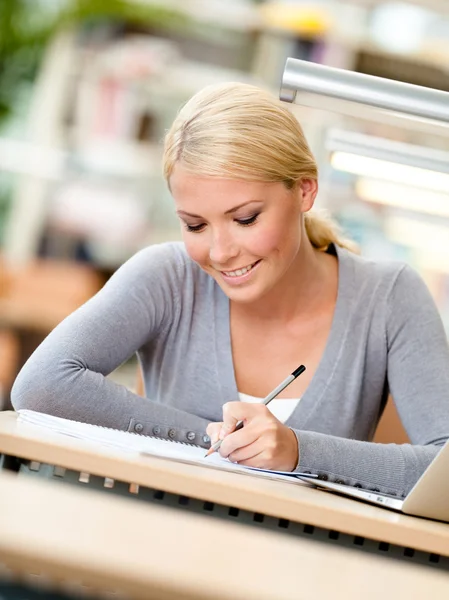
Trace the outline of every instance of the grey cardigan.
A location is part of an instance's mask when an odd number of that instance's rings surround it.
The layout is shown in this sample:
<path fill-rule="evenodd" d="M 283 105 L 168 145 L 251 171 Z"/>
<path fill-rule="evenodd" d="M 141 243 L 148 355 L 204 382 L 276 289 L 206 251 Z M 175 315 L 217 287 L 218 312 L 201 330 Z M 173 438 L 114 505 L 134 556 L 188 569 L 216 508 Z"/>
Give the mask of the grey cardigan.
<path fill-rule="evenodd" d="M 210 421 L 222 421 L 222 404 L 238 398 L 231 352 L 228 299 L 215 282 L 188 257 L 182 243 L 166 243 L 145 248 L 123 265 L 97 295 L 55 328 L 24 366 L 13 386 L 12 401 L 15 408 L 27 408 L 72 419 L 120 429 L 208 445 L 205 429 Z M 449 436 L 449 349 L 441 319 L 425 284 L 409 266 L 400 263 L 372 262 L 333 246 L 339 262 L 338 296 L 331 330 L 322 359 L 306 392 L 286 424 L 296 432 L 300 449 L 299 468 L 325 477 L 401 496 L 407 493 Z M 377 444 L 370 442 L 390 391 L 412 444 Z M 136 352 L 143 370 L 146 397 L 141 397 L 105 377 Z"/>

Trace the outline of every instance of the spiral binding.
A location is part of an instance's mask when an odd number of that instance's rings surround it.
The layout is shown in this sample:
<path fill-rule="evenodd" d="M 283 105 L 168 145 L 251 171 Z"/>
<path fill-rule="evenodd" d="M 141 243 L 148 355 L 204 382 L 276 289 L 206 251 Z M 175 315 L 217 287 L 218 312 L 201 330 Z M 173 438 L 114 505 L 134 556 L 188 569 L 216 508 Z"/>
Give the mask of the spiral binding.
<path fill-rule="evenodd" d="M 152 435 L 146 435 L 131 431 L 126 431 L 95 424 L 81 422 L 26 409 L 21 409 L 18 411 L 19 421 L 52 429 L 51 424 L 61 427 L 61 431 L 56 430 L 55 433 L 61 433 L 89 441 L 113 445 L 109 440 L 95 439 L 89 439 L 88 437 L 76 436 L 74 431 L 70 429 L 70 425 L 84 427 L 95 430 L 105 430 L 121 437 L 130 435 L 144 440 L 149 439 L 175 444 L 199 448 L 203 448 L 198 444 L 194 444 L 187 442 L 160 437 Z M 120 446 L 117 442 L 116 447 Z"/>

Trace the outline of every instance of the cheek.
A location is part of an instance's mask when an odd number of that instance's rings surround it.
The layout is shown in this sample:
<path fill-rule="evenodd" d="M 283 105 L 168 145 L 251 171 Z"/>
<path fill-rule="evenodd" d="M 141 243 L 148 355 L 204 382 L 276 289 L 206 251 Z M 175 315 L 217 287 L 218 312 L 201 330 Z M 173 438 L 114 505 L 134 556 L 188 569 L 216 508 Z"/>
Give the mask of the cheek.
<path fill-rule="evenodd" d="M 290 253 L 292 246 L 294 251 L 298 249 L 301 237 L 299 224 L 295 221 L 290 219 L 289 221 L 273 223 L 268 226 L 261 232 L 254 236 L 254 242 L 252 245 L 252 251 L 256 254 L 262 256 L 270 255 L 270 253 L 277 252 L 281 254 Z"/>
<path fill-rule="evenodd" d="M 187 232 L 188 233 L 183 233 L 183 239 L 185 246 L 187 252 L 190 258 L 195 262 L 201 265 L 207 262 L 209 254 L 207 244 L 201 239 L 201 235 L 192 234 Z"/>
<path fill-rule="evenodd" d="M 263 233 L 256 236 L 254 236 L 254 240 L 251 249 L 254 254 L 258 256 L 266 256 L 270 254 L 278 248 L 281 241 L 281 237 L 277 229 L 273 227 L 269 227 L 264 229 Z"/>

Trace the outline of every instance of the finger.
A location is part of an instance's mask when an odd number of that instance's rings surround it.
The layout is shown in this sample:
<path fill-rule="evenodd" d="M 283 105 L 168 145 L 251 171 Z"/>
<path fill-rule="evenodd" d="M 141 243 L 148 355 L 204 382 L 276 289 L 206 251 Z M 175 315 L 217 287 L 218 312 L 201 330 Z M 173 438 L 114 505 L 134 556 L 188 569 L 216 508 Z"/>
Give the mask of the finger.
<path fill-rule="evenodd" d="M 254 441 L 254 442 L 243 447 L 239 448 L 228 455 L 228 459 L 232 462 L 240 464 L 254 466 L 252 462 L 256 457 L 261 455 L 264 451 L 264 444 L 263 439 L 259 438 Z"/>
<path fill-rule="evenodd" d="M 262 404 L 256 404 L 241 402 L 229 402 L 223 405 L 223 423 L 219 438 L 222 439 L 234 431 L 236 426 L 239 421 L 247 422 L 264 413 L 269 410 Z"/>
<path fill-rule="evenodd" d="M 246 447 L 254 443 L 259 437 L 261 433 L 259 429 L 250 425 L 247 425 L 242 428 L 227 435 L 222 441 L 221 446 L 219 451 L 222 457 L 226 458 L 231 454 L 242 448 Z"/>
<path fill-rule="evenodd" d="M 214 444 L 219 438 L 219 434 L 222 426 L 222 422 L 212 422 L 207 426 L 206 431 L 207 435 L 210 437 L 211 443 L 212 444 Z"/>
<path fill-rule="evenodd" d="M 264 453 L 263 451 L 258 454 L 248 459 L 239 461 L 238 462 L 239 465 L 244 466 L 251 467 L 259 469 L 268 469 L 267 463 L 264 457 Z"/>

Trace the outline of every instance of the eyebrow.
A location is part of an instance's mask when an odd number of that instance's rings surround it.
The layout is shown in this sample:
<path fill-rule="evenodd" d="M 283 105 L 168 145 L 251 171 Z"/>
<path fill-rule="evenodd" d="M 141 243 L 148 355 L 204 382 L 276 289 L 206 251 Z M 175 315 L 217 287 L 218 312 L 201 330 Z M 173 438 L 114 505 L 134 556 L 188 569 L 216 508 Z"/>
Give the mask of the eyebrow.
<path fill-rule="evenodd" d="M 226 215 L 231 214 L 235 212 L 239 209 L 250 204 L 255 203 L 261 203 L 264 201 L 262 200 L 253 199 L 253 200 L 248 201 L 238 205 L 228 210 L 224 213 Z M 186 212 L 186 211 L 179 210 L 176 212 L 180 215 L 182 215 L 190 217 L 202 219 L 202 218 L 204 218 L 199 215 L 194 214 Z"/>

